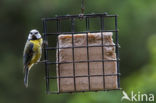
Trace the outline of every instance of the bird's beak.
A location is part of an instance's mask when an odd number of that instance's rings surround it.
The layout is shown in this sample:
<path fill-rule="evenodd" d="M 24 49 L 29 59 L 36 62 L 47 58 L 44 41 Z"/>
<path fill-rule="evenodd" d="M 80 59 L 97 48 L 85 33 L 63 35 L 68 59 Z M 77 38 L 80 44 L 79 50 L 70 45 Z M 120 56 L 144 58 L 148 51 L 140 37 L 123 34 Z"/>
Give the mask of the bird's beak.
<path fill-rule="evenodd" d="M 32 35 L 32 39 L 34 40 L 37 39 L 35 35 Z"/>

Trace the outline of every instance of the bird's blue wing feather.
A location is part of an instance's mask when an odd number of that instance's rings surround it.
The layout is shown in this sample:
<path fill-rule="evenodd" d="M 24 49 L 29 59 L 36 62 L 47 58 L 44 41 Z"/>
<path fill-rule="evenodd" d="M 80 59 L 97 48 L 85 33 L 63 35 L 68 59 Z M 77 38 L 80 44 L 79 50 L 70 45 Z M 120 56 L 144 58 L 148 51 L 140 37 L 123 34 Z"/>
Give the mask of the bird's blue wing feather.
<path fill-rule="evenodd" d="M 34 47 L 33 43 L 32 43 L 28 41 L 27 42 L 25 46 L 23 57 L 23 62 L 24 66 L 28 66 L 28 65 L 30 62 L 33 56 L 33 45 Z"/>

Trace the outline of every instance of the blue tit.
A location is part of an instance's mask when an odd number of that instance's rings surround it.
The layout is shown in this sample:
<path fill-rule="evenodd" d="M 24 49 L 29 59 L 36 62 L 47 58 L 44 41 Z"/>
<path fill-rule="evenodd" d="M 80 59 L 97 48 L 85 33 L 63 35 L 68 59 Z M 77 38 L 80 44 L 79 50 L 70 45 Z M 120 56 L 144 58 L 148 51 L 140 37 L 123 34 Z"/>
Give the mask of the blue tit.
<path fill-rule="evenodd" d="M 28 39 L 25 45 L 23 56 L 24 72 L 25 73 L 24 80 L 24 84 L 27 88 L 28 86 L 28 78 L 29 72 L 32 66 L 40 61 L 40 60 L 42 53 L 42 46 L 43 40 L 40 33 L 38 32 L 40 31 L 33 29 L 35 30 L 31 30 L 29 34 Z"/>

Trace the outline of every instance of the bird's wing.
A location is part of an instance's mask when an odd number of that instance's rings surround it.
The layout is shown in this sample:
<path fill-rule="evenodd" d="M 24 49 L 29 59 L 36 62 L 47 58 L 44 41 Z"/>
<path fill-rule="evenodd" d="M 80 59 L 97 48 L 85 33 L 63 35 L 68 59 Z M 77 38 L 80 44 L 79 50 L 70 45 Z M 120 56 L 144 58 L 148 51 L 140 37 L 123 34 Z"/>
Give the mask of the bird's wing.
<path fill-rule="evenodd" d="M 25 46 L 23 56 L 23 60 L 24 67 L 25 69 L 26 65 L 27 67 L 30 62 L 33 56 L 33 45 L 34 47 L 33 43 L 32 43 L 28 41 L 27 42 Z"/>

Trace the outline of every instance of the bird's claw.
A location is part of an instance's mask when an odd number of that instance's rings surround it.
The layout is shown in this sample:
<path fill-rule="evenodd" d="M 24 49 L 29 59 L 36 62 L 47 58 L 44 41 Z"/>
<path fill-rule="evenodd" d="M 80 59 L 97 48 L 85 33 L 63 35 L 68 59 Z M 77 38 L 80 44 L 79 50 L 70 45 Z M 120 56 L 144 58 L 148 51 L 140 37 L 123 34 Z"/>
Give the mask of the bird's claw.
<path fill-rule="evenodd" d="M 35 64 L 40 63 L 44 63 L 48 61 L 46 60 L 41 60 L 43 61 L 39 61 Z"/>

